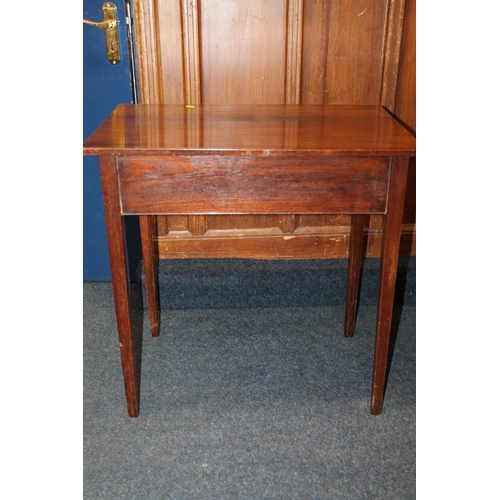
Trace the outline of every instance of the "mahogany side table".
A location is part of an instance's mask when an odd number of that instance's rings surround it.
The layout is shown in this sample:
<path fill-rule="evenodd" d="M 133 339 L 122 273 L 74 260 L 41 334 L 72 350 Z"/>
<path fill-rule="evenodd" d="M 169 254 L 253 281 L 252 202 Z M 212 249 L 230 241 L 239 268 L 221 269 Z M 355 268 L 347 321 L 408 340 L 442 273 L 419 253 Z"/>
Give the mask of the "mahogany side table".
<path fill-rule="evenodd" d="M 123 222 L 124 215 L 139 215 L 149 318 L 153 337 L 159 335 L 159 317 L 152 234 L 152 215 L 247 214 L 351 214 L 351 224 L 345 326 L 345 337 L 353 336 L 360 277 L 364 217 L 369 214 L 383 215 L 383 228 L 371 405 L 371 414 L 380 414 L 383 402 L 408 163 L 416 150 L 416 139 L 381 106 L 340 105 L 144 105 L 123 104 L 119 106 L 84 143 L 84 154 L 99 156 L 119 340 L 128 412 L 132 418 L 139 414 L 138 382 L 132 340 Z"/>

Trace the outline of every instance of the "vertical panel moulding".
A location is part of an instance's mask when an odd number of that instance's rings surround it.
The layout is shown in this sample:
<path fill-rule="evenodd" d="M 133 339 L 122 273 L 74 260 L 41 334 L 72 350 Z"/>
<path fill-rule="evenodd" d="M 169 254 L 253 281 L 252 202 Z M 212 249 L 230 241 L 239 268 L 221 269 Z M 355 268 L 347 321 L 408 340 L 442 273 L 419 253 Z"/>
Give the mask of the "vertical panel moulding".
<path fill-rule="evenodd" d="M 186 104 L 192 105 L 201 104 L 201 97 L 200 50 L 200 43 L 198 13 L 198 0 L 182 0 L 182 26 L 183 44 L 184 66 L 184 79 L 185 85 L 184 92 Z"/>
<path fill-rule="evenodd" d="M 199 12 L 198 0 L 182 0 L 182 23 L 184 67 L 184 86 L 185 103 L 189 105 L 197 105 L 201 104 L 201 68 L 200 58 L 201 54 L 200 47 L 199 18 L 198 12 Z M 208 228 L 208 217 L 204 215 L 191 215 L 187 217 L 188 228 L 193 236 L 203 235 Z M 187 144 L 199 144 L 199 138 L 197 135 L 199 131 L 198 123 L 189 121 L 193 126 L 187 128 Z"/>
<path fill-rule="evenodd" d="M 139 102 L 142 104 L 157 104 L 162 103 L 162 94 L 163 82 L 161 76 L 160 31 L 157 0 L 133 0 L 133 7 L 136 39 L 139 88 Z M 153 235 L 160 235 L 168 233 L 166 216 L 161 217 L 155 217 L 155 227 Z"/>
<path fill-rule="evenodd" d="M 303 4 L 304 0 L 288 0 L 287 13 L 286 69 L 285 100 L 286 104 L 300 104 L 301 74 L 302 76 L 302 50 L 303 28 Z"/>
<path fill-rule="evenodd" d="M 165 104 L 164 85 L 162 66 L 161 41 L 161 33 L 160 14 L 158 0 L 153 0 L 153 19 L 152 30 L 155 34 L 154 41 L 154 55 L 155 59 L 154 64 L 156 74 L 155 75 L 155 93 L 151 100 L 156 104 Z M 157 216 L 153 218 L 153 235 L 159 236 L 164 234 L 168 234 L 168 220 L 167 216 Z M 155 247 L 157 249 L 156 244 Z"/>
<path fill-rule="evenodd" d="M 285 104 L 300 104 L 300 98 L 302 67 L 302 50 L 303 28 L 303 4 L 304 0 L 288 0 L 287 5 L 287 20 L 286 59 Z M 297 217 L 293 214 L 284 214 L 279 217 L 279 226 L 282 232 L 287 233 L 293 233 L 296 229 Z M 286 125 L 284 140 L 284 144 L 293 143 L 298 131 L 298 123 L 292 123 Z"/>
<path fill-rule="evenodd" d="M 157 21 L 158 17 L 157 0 L 146 0 L 144 1 L 134 0 L 133 5 L 134 17 L 136 32 L 138 73 L 140 94 L 139 98 L 141 103 L 146 104 L 157 104 L 161 102 L 162 84 L 161 79 L 160 56 L 159 52 L 160 48 L 160 44 Z"/>
<path fill-rule="evenodd" d="M 404 16 L 406 0 L 388 0 L 386 24 L 386 34 L 384 50 L 380 104 L 387 107 L 390 111 L 394 111 L 398 81 L 399 63 L 404 22 Z"/>
<path fill-rule="evenodd" d="M 185 103 L 184 66 L 184 53 L 182 13 L 182 1 L 162 0 L 158 5 L 158 29 L 161 39 L 161 60 L 162 104 L 181 104 Z M 166 236 L 169 231 L 180 230 L 187 231 L 187 215 L 163 215 L 157 217 L 158 236 Z"/>

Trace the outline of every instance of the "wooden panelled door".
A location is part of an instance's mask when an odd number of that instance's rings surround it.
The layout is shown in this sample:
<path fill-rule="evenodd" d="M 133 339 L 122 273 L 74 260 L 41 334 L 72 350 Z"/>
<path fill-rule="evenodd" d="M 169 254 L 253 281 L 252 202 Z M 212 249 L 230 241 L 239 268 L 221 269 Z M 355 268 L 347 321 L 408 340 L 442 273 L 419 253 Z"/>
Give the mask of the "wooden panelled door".
<path fill-rule="evenodd" d="M 137 48 L 140 101 L 145 104 L 383 104 L 415 132 L 415 0 L 227 0 L 133 0 Z M 260 215 L 156 216 L 155 239 L 159 258 L 228 257 L 279 259 L 347 257 L 348 251 L 350 215 L 295 215 Z M 401 244 L 402 254 L 415 254 L 415 176 L 413 171 L 408 182 L 407 201 Z M 367 256 L 376 256 L 380 253 L 381 217 L 373 216 L 366 222 Z"/>

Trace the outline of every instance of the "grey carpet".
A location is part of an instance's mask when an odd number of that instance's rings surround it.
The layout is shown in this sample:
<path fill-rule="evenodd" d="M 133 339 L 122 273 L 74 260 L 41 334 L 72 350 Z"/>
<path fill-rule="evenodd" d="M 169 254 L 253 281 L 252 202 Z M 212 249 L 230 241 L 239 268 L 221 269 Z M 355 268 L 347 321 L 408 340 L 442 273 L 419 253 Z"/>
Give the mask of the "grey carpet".
<path fill-rule="evenodd" d="M 147 316 L 142 314 L 141 286 L 132 284 L 136 323 L 133 328 L 142 345 L 140 418 L 130 419 L 126 412 L 111 284 L 84 282 L 84 498 L 89 499 L 414 499 L 415 491 L 415 258 L 403 259 L 399 275 L 392 348 L 393 353 L 382 415 L 373 418 L 369 412 L 378 271 L 378 259 L 369 259 L 365 262 L 356 333 L 352 340 L 343 337 L 346 260 L 282 262 L 248 261 L 160 261 L 162 317 L 160 337 L 153 339 L 143 327 L 147 327 Z"/>

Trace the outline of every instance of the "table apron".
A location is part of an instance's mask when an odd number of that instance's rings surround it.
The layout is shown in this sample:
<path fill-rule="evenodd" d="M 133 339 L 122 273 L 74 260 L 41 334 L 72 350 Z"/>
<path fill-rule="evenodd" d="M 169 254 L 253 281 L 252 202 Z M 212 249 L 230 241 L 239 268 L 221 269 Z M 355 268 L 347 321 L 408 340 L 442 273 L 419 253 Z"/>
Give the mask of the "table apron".
<path fill-rule="evenodd" d="M 392 162 L 390 157 L 300 157 L 202 155 L 166 156 L 117 156 L 116 161 L 122 215 L 137 214 L 245 214 L 354 213 L 385 213 L 390 172 Z"/>

